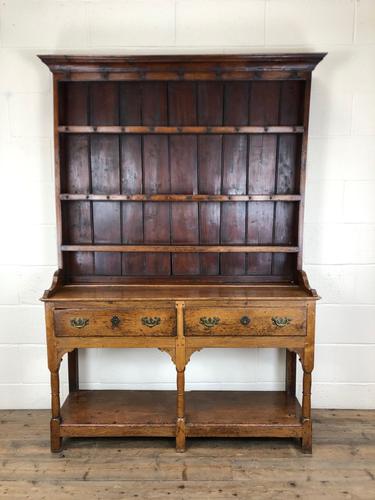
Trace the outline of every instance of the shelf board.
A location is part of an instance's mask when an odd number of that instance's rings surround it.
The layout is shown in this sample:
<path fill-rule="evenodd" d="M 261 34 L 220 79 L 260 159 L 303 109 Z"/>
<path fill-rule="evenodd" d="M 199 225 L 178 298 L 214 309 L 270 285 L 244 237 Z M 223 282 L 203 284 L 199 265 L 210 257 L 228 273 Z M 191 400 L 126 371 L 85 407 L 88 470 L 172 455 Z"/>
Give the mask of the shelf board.
<path fill-rule="evenodd" d="M 216 275 L 183 275 L 161 276 L 145 276 L 139 275 L 125 276 L 100 276 L 100 282 L 103 284 L 126 285 L 146 285 L 151 286 L 155 285 L 172 286 L 177 285 L 211 286 L 215 284 L 236 286 L 262 284 L 283 284 L 288 287 L 296 281 L 294 273 L 282 275 Z M 70 285 L 73 284 L 84 284 L 93 283 L 98 284 L 98 277 L 94 275 L 76 275 L 73 274 L 65 276 L 65 283 Z"/>
<path fill-rule="evenodd" d="M 214 202 L 253 201 L 278 201 L 295 202 L 301 200 L 301 195 L 291 194 L 275 194 L 271 195 L 265 194 L 243 195 L 230 195 L 208 194 L 106 194 L 62 193 L 59 200 L 66 201 L 129 201 L 166 202 L 170 201 L 174 202 Z"/>
<path fill-rule="evenodd" d="M 61 409 L 61 434 L 72 436 L 98 436 L 102 435 L 111 436 L 133 435 L 174 436 L 176 423 L 175 411 L 176 405 L 176 391 L 134 391 L 112 390 L 80 390 L 69 394 Z"/>
<path fill-rule="evenodd" d="M 249 253 L 298 253 L 300 247 L 296 246 L 288 246 L 270 245 L 266 246 L 252 245 L 164 245 L 125 245 L 117 244 L 99 245 L 91 244 L 75 245 L 63 244 L 60 251 L 67 252 L 122 252 L 171 253 Z"/>
<path fill-rule="evenodd" d="M 119 134 L 123 133 L 130 134 L 236 134 L 240 133 L 247 134 L 277 134 L 304 133 L 304 126 L 119 126 L 115 125 L 109 126 L 92 126 L 86 125 L 82 126 L 70 125 L 62 125 L 57 127 L 60 133 L 84 133 L 88 134 L 93 133 Z"/>
<path fill-rule="evenodd" d="M 176 391 L 81 390 L 69 394 L 61 410 L 61 435 L 66 436 L 174 436 L 176 424 Z M 282 391 L 263 392 L 259 391 L 192 391 L 185 393 L 186 401 L 186 428 L 187 436 L 292 436 L 297 437 L 302 436 L 301 408 L 296 398 L 288 395 Z"/>
<path fill-rule="evenodd" d="M 212 436 L 275 436 L 286 435 L 298 437 L 302 435 L 301 407 L 296 397 L 287 395 L 285 391 L 193 391 L 186 393 L 186 415 L 187 435 L 193 437 L 204 436 L 208 434 Z"/>
<path fill-rule="evenodd" d="M 97 300 L 125 303 L 131 300 L 149 302 L 170 301 L 174 304 L 176 300 L 186 300 L 201 301 L 205 300 L 222 301 L 275 300 L 280 301 L 316 301 L 318 298 L 302 286 L 290 283 L 237 283 L 233 279 L 232 283 L 209 282 L 200 282 L 192 287 L 187 277 L 182 277 L 182 282 L 168 282 L 159 277 L 155 282 L 151 277 L 147 283 L 134 281 L 129 283 L 112 282 L 100 283 L 96 276 L 97 282 L 74 284 L 65 284 L 42 299 L 45 301 L 62 302 L 89 302 Z M 199 338 L 189 339 L 188 343 L 193 342 L 194 346 L 205 347 L 199 344 Z M 302 336 L 298 339 L 293 337 L 293 342 L 299 340 L 306 341 Z M 68 342 L 68 338 L 63 338 L 64 345 Z M 253 336 L 254 341 L 259 342 L 259 338 Z M 170 341 L 175 342 L 174 337 L 168 337 Z M 77 338 L 72 338 L 73 342 L 77 342 Z M 202 340 L 207 342 L 207 338 L 203 337 Z M 148 278 L 143 276 L 143 280 Z"/>

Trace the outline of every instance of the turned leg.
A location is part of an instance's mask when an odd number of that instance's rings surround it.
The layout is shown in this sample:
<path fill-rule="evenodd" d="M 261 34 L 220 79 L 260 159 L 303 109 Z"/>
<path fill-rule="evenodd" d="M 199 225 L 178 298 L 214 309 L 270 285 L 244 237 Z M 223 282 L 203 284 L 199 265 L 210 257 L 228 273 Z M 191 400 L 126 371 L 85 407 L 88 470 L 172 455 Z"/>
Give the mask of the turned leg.
<path fill-rule="evenodd" d="M 69 392 L 79 391 L 79 376 L 78 353 L 78 349 L 74 349 L 73 351 L 68 353 L 68 360 Z"/>
<path fill-rule="evenodd" d="M 306 338 L 307 342 L 301 356 L 301 360 L 303 371 L 303 384 L 302 407 L 302 420 L 303 424 L 302 445 L 302 452 L 312 454 L 312 427 L 311 404 L 311 396 L 312 374 L 314 363 L 314 344 L 315 322 L 315 303 L 310 303 L 307 307 L 307 334 Z"/>
<path fill-rule="evenodd" d="M 62 439 L 60 435 L 60 403 L 59 372 L 59 368 L 55 371 L 51 371 L 51 399 L 52 417 L 50 422 L 51 442 L 51 452 L 57 452 L 61 451 L 62 447 Z"/>
<path fill-rule="evenodd" d="M 285 385 L 285 389 L 288 395 L 295 396 L 296 390 L 296 353 L 287 349 L 286 352 L 286 366 Z"/>
<path fill-rule="evenodd" d="M 185 370 L 177 371 L 177 412 L 176 435 L 176 452 L 184 452 L 186 443 L 185 426 Z"/>
<path fill-rule="evenodd" d="M 47 344 L 48 366 L 50 373 L 51 395 L 51 409 L 52 417 L 50 421 L 50 444 L 52 453 L 61 451 L 62 445 L 62 439 L 60 435 L 60 424 L 61 420 L 60 409 L 60 401 L 59 372 L 61 361 L 61 354 L 56 348 L 54 333 L 54 310 L 53 305 L 49 303 L 45 303 Z"/>
<path fill-rule="evenodd" d="M 176 302 L 177 316 L 177 326 L 176 349 L 175 361 L 177 373 L 177 393 L 176 424 L 176 452 L 185 452 L 186 440 L 185 417 L 185 378 L 186 356 L 186 349 L 184 333 L 183 313 L 184 303 L 179 301 Z"/>
<path fill-rule="evenodd" d="M 312 431 L 311 408 L 311 372 L 304 370 L 303 375 L 303 388 L 302 411 L 303 430 L 302 443 L 302 449 L 303 453 L 312 454 Z"/>

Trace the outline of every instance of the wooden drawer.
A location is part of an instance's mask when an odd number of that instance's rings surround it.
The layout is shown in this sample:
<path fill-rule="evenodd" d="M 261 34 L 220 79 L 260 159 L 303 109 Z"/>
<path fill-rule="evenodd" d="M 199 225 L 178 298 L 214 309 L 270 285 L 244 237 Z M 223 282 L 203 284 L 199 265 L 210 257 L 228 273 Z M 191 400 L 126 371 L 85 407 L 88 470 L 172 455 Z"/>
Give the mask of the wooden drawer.
<path fill-rule="evenodd" d="M 235 336 L 240 335 L 244 336 L 249 335 L 268 335 L 272 336 L 277 335 L 283 336 L 288 335 L 306 335 L 306 310 L 304 307 L 286 308 L 270 307 L 206 308 L 186 308 L 185 315 L 185 335 L 189 336 L 198 335 L 224 335 Z"/>
<path fill-rule="evenodd" d="M 131 309 L 74 309 L 56 310 L 54 316 L 56 336 L 77 336 L 81 337 L 94 336 L 116 337 L 121 336 L 171 336 L 176 335 L 176 313 L 175 309 L 160 308 L 140 309 Z"/>

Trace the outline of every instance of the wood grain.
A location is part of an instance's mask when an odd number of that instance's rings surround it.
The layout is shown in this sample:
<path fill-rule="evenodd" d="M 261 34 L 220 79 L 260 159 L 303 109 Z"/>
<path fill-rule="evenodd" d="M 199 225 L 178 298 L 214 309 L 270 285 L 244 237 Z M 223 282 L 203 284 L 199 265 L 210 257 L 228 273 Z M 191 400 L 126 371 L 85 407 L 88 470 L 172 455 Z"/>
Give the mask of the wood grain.
<path fill-rule="evenodd" d="M 242 308 L 218 307 L 201 307 L 197 308 L 187 307 L 185 314 L 185 321 L 186 335 L 205 335 L 214 336 L 219 335 L 240 336 L 267 335 L 285 336 L 292 335 L 306 335 L 306 312 L 305 308 L 291 308 L 287 307 L 277 308 L 251 307 Z M 286 317 L 290 319 L 290 323 L 281 327 L 276 326 L 272 320 L 276 317 Z M 217 324 L 210 326 L 206 326 L 202 321 L 208 318 L 217 318 Z M 240 323 L 245 317 L 248 323 Z"/>
<path fill-rule="evenodd" d="M 143 138 L 143 160 L 145 193 L 150 194 L 161 192 L 166 193 L 170 192 L 169 144 L 169 140 L 167 136 L 156 135 Z M 166 83 L 150 84 L 145 82 L 142 86 L 142 121 L 144 125 L 168 125 L 168 88 Z M 170 208 L 165 202 L 156 207 L 149 203 L 144 203 L 144 242 L 152 244 L 163 243 L 168 244 L 171 240 Z M 169 254 L 153 254 L 145 256 L 145 275 L 171 275 L 171 264 Z"/>
<path fill-rule="evenodd" d="M 143 192 L 142 136 L 134 135 L 136 136 L 119 136 L 120 156 L 120 173 L 121 177 L 120 182 L 121 193 L 130 193 L 131 195 Z M 122 203 L 120 207 L 121 215 L 122 242 L 126 244 L 138 244 L 143 243 L 144 228 L 143 221 L 143 205 L 135 203 Z M 118 88 L 120 105 L 120 124 L 131 124 L 140 123 L 141 119 L 141 87 L 124 81 Z M 121 265 L 122 275 L 141 275 L 144 271 L 144 254 L 123 254 Z"/>
<path fill-rule="evenodd" d="M 198 186 L 197 167 L 197 138 L 192 135 L 184 137 L 170 136 L 170 156 L 171 190 L 177 194 L 186 192 L 197 193 Z M 168 84 L 169 124 L 183 126 L 189 123 L 197 123 L 197 93 L 196 84 L 189 82 L 172 82 Z M 177 244 L 199 244 L 199 233 L 198 204 L 193 202 L 184 204 L 174 203 L 171 208 L 171 242 Z M 199 274 L 199 256 L 194 254 L 182 255 L 172 254 L 172 275 Z"/>
<path fill-rule="evenodd" d="M 61 188 L 72 193 L 91 193 L 91 177 L 89 157 L 90 138 L 84 134 L 61 137 L 60 159 L 63 167 L 61 173 Z M 58 119 L 70 124 L 87 124 L 89 119 L 88 93 L 89 91 L 87 82 L 70 85 L 64 85 L 60 86 L 59 115 Z M 92 243 L 92 208 L 90 203 L 78 203 L 71 207 L 61 203 L 62 218 L 68 222 L 62 229 L 64 241 Z M 77 275 L 94 274 L 94 257 L 92 253 L 77 253 L 63 257 L 68 268 Z"/>
<path fill-rule="evenodd" d="M 103 136 L 92 136 L 90 153 L 92 193 L 114 193 L 119 192 L 120 184 L 119 137 L 105 135 Z M 106 125 L 119 122 L 119 94 L 115 83 L 101 83 L 95 82 L 90 85 L 90 121 L 95 125 Z M 94 242 L 99 244 L 108 243 L 121 243 L 121 215 L 119 203 L 113 202 L 108 203 L 93 202 L 93 234 Z M 121 275 L 121 255 L 109 252 L 107 253 L 95 253 L 95 273 L 99 275 Z"/>
<path fill-rule="evenodd" d="M 246 170 L 248 143 L 246 135 L 223 136 L 222 194 L 245 194 L 247 189 L 246 182 L 247 177 Z M 226 204 L 221 207 L 221 244 L 246 244 L 246 204 L 239 202 Z M 249 86 L 248 82 L 232 82 L 225 84 L 224 107 L 224 123 L 234 123 L 238 125 L 248 124 Z M 222 274 L 240 275 L 245 274 L 245 254 L 240 255 L 221 255 L 220 260 Z"/>
<path fill-rule="evenodd" d="M 119 308 L 113 309 L 74 309 L 60 310 L 56 311 L 54 317 L 56 333 L 57 336 L 84 337 L 89 336 L 93 337 L 98 336 L 116 337 L 119 336 L 168 336 L 175 335 L 176 323 L 176 317 L 173 305 L 170 309 L 160 308 L 147 308 L 143 307 L 140 309 Z M 77 318 L 83 318 L 88 324 L 82 328 L 76 328 L 72 325 L 71 321 Z M 143 318 L 152 319 L 158 318 L 159 323 L 148 326 L 143 322 Z M 115 324 L 113 324 L 113 318 L 117 318 Z"/>
<path fill-rule="evenodd" d="M 0 495 L 5 498 L 32 498 L 38 500 L 52 497 L 94 499 L 106 498 L 118 500 L 120 490 L 122 498 L 134 498 L 135 491 L 144 498 L 180 498 L 182 493 L 189 498 L 248 498 L 255 493 L 261 499 L 301 496 L 306 499 L 351 497 L 372 500 L 375 492 L 374 480 L 375 434 L 373 426 L 375 410 L 313 410 L 313 421 L 315 436 L 314 456 L 302 459 L 293 441 L 268 438 L 242 439 L 198 438 L 190 439 L 187 453 L 182 456 L 174 454 L 172 439 L 164 438 L 83 438 L 69 441 L 64 453 L 56 457 L 50 455 L 48 445 L 48 424 L 49 414 L 47 410 L 2 410 L 0 414 L 2 437 L 0 444 L 2 463 L 0 478 Z"/>

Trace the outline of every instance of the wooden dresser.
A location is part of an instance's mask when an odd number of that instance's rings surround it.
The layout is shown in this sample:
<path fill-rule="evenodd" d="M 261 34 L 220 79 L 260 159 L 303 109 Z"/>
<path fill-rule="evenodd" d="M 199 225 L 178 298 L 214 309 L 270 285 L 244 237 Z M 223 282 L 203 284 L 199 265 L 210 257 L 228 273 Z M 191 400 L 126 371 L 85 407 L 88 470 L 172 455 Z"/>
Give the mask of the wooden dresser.
<path fill-rule="evenodd" d="M 186 437 L 204 436 L 255 437 L 299 437 L 304 452 L 311 452 L 312 438 L 311 411 L 311 374 L 313 369 L 315 306 L 318 297 L 302 269 L 302 247 L 305 177 L 311 72 L 325 54 L 100 57 L 76 56 L 39 56 L 53 73 L 56 203 L 59 266 L 50 289 L 44 292 L 49 366 L 52 392 L 51 451 L 60 451 L 63 437 L 86 436 L 174 436 L 177 451 L 184 451 Z M 194 351 L 210 348 L 280 348 L 286 350 L 285 391 L 185 391 L 185 370 Z M 170 355 L 177 372 L 176 391 L 79 390 L 78 348 L 158 348 Z M 63 355 L 68 354 L 69 396 L 60 404 L 59 369 Z M 296 354 L 300 359 L 303 372 L 302 406 L 296 398 Z"/>

